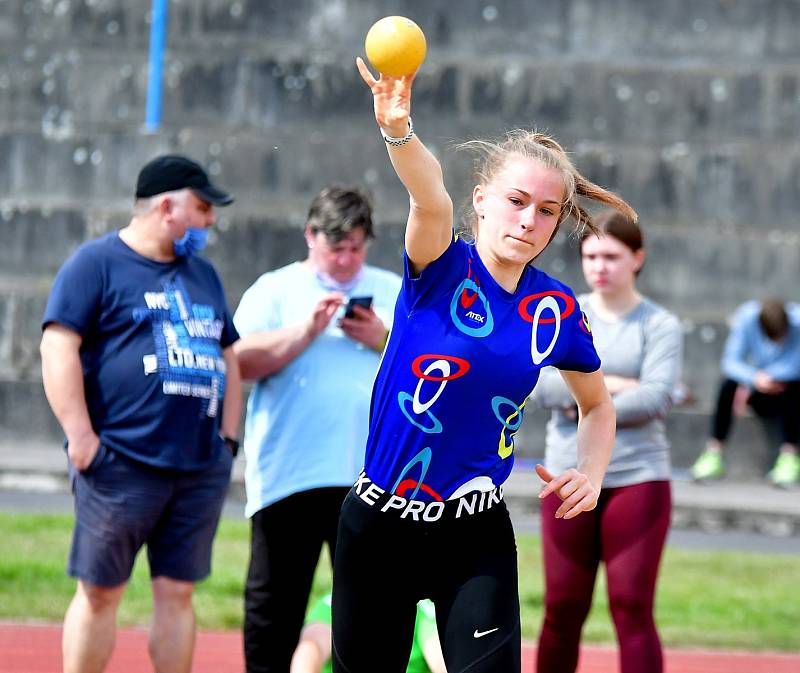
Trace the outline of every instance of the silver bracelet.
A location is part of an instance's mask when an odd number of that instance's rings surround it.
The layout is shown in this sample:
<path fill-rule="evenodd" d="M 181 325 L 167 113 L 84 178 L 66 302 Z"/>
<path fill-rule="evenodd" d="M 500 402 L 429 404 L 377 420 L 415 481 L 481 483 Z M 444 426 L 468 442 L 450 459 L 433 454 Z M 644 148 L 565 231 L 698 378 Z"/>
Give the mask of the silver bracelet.
<path fill-rule="evenodd" d="M 380 126 L 379 129 L 383 138 L 388 145 L 395 146 L 400 146 L 409 142 L 414 135 L 414 129 L 411 117 L 409 115 L 408 120 L 408 131 L 404 137 L 395 137 L 387 135 Z"/>

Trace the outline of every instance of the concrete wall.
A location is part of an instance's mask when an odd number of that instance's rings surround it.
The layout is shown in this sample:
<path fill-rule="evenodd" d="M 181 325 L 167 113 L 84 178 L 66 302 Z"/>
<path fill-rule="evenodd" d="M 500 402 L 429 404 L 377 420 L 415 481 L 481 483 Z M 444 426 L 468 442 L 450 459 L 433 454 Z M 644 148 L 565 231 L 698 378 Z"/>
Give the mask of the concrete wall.
<path fill-rule="evenodd" d="M 196 157 L 239 198 L 226 212 L 209 253 L 223 274 L 232 305 L 260 272 L 303 256 L 300 228 L 310 196 L 329 180 L 361 182 L 374 193 L 380 231 L 371 261 L 398 269 L 407 198 L 391 171 L 372 117 L 370 99 L 353 65 L 369 26 L 380 16 L 399 13 L 413 18 L 426 30 L 430 53 L 415 86 L 414 117 L 419 134 L 441 157 L 454 198 L 463 202 L 472 186 L 468 159 L 451 151 L 452 142 L 524 125 L 548 129 L 565 143 L 588 176 L 622 193 L 641 213 L 651 253 L 641 288 L 684 318 L 687 331 L 687 380 L 698 398 L 692 412 L 703 413 L 710 407 L 727 316 L 740 301 L 775 293 L 797 300 L 800 265 L 800 39 L 800 0 L 509 0 L 492 2 L 436 0 L 374 1 L 330 0 L 172 0 L 170 11 L 163 131 L 143 134 L 149 18 L 146 0 L 4 0 L 0 8 L 0 186 L 0 435 L 52 439 L 58 428 L 48 417 L 39 385 L 38 322 L 55 269 L 81 241 L 126 223 L 137 168 L 155 153 L 174 150 Z M 563 235 L 541 259 L 542 267 L 583 288 L 574 247 Z"/>

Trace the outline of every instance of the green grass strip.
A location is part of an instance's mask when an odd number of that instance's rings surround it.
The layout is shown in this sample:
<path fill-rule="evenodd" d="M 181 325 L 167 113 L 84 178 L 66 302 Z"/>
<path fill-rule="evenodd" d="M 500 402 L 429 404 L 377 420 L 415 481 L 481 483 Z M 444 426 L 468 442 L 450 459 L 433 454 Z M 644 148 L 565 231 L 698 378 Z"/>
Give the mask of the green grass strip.
<path fill-rule="evenodd" d="M 666 549 L 657 598 L 656 617 L 665 646 L 800 651 L 800 601 L 796 600 L 800 577 L 800 564 L 795 556 L 743 552 Z M 0 620 L 60 622 L 76 585 L 64 572 L 73 522 L 71 515 L 13 514 L 0 512 Z M 212 576 L 197 586 L 195 603 L 200 628 L 238 629 L 242 619 L 242 594 L 248 556 L 248 522 L 223 519 L 216 539 Z M 542 571 L 540 545 L 536 536 L 524 535 L 518 537 L 523 634 L 528 640 L 537 636 L 542 614 Z M 141 553 L 120 610 L 121 625 L 147 624 L 152 610 L 146 558 Z M 608 613 L 602 569 L 595 591 L 594 605 L 584 629 L 584 642 L 614 643 L 614 632 Z M 314 597 L 330 588 L 330 572 L 324 555 L 315 579 Z"/>

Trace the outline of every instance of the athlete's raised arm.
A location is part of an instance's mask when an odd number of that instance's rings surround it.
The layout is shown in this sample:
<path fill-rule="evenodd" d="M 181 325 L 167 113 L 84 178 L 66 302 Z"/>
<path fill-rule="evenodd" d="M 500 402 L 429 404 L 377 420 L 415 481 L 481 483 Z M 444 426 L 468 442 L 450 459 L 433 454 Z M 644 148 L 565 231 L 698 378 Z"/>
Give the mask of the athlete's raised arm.
<path fill-rule="evenodd" d="M 372 92 L 376 120 L 384 136 L 391 161 L 398 176 L 408 191 L 410 199 L 410 209 L 405 238 L 406 251 L 416 273 L 420 272 L 446 250 L 452 237 L 453 217 L 453 204 L 445 188 L 441 166 L 412 129 L 410 113 L 413 75 L 398 78 L 382 75 L 376 80 L 362 60 L 358 57 L 357 66 L 362 77 Z"/>

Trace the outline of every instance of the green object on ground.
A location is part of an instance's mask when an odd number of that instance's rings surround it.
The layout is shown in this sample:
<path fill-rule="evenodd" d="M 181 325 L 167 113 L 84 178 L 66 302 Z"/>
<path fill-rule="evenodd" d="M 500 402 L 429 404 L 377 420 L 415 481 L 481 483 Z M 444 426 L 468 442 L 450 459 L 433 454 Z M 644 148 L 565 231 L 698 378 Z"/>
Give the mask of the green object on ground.
<path fill-rule="evenodd" d="M 425 643 L 436 634 L 435 609 L 433 604 L 430 600 L 426 599 L 419 602 L 417 607 L 413 642 L 406 673 L 432 673 L 425 660 L 424 649 Z M 307 613 L 305 623 L 318 623 L 332 626 L 332 593 L 327 593 L 317 601 L 311 603 Z M 322 669 L 322 673 L 332 673 L 332 661 L 328 659 Z"/>
<path fill-rule="evenodd" d="M 800 482 L 800 456 L 794 453 L 780 453 L 773 468 L 769 473 L 768 477 L 773 484 L 784 487 L 791 486 Z"/>
<path fill-rule="evenodd" d="M 691 469 L 692 477 L 696 480 L 718 479 L 723 477 L 725 470 L 724 461 L 721 453 L 717 451 L 713 451 L 706 449 L 697 459 Z"/>

